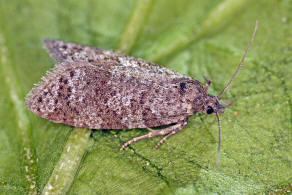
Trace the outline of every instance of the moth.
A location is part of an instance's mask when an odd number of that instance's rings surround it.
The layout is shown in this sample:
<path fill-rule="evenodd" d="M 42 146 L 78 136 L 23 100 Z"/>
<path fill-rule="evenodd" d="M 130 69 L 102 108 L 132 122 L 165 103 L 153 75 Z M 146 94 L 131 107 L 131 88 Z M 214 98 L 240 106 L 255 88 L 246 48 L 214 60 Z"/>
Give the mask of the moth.
<path fill-rule="evenodd" d="M 221 128 L 219 114 L 224 112 L 224 106 L 219 102 L 222 96 L 238 73 L 243 63 L 256 32 L 257 24 L 240 63 L 237 68 L 231 79 L 218 96 L 208 95 L 208 88 L 211 83 L 208 79 L 205 85 L 193 78 L 155 64 L 133 57 L 128 56 L 117 51 L 99 49 L 94 47 L 56 40 L 44 40 L 44 45 L 50 54 L 57 62 L 55 66 L 28 94 L 26 98 L 25 104 L 28 109 L 40 116 L 56 123 L 63 123 L 72 126 L 93 129 L 120 129 L 147 128 L 149 133 L 132 139 L 123 144 L 120 149 L 121 151 L 130 144 L 139 140 L 156 136 L 165 136 L 153 147 L 156 149 L 171 136 L 175 134 L 188 124 L 188 117 L 198 112 L 209 114 L 215 113 L 217 117 L 219 130 L 219 138 L 218 151 L 220 150 L 221 140 Z M 164 126 L 168 125 L 167 127 L 155 130 L 152 127 Z"/>

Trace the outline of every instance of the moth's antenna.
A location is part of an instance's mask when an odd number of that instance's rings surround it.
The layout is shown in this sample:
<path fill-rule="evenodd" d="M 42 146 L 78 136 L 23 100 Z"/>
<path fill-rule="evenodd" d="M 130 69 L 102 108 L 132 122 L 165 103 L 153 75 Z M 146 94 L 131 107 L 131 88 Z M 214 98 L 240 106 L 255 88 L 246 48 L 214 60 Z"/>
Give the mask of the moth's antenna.
<path fill-rule="evenodd" d="M 217 97 L 219 99 L 221 99 L 221 97 L 230 85 L 238 73 L 243 64 L 244 61 L 248 52 L 250 46 L 254 39 L 258 26 L 258 21 L 256 21 L 255 27 L 251 38 L 246 49 L 244 54 L 236 70 L 231 79 L 224 88 L 221 92 Z"/>
<path fill-rule="evenodd" d="M 218 139 L 219 139 L 218 142 L 217 154 L 216 165 L 218 166 L 220 161 L 220 157 L 221 143 L 221 122 L 218 112 L 216 112 L 216 115 L 218 123 L 219 134 Z"/>

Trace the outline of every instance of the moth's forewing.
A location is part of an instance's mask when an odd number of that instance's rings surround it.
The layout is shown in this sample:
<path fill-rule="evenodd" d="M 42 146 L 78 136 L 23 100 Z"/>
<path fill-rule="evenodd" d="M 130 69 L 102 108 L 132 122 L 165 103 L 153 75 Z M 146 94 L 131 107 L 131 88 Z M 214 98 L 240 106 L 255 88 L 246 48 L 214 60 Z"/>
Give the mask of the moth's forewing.
<path fill-rule="evenodd" d="M 162 83 L 155 80 L 146 80 L 142 78 L 134 77 L 126 74 L 122 71 L 113 73 L 110 69 L 106 68 L 101 64 L 95 65 L 90 65 L 83 61 L 65 61 L 57 66 L 53 71 L 49 73 L 37 87 L 32 90 L 27 97 L 26 104 L 28 108 L 37 114 L 52 121 L 79 127 L 85 127 L 93 129 L 101 129 L 140 128 L 158 126 L 174 123 L 182 119 L 187 115 L 184 108 L 183 101 L 176 83 Z"/>

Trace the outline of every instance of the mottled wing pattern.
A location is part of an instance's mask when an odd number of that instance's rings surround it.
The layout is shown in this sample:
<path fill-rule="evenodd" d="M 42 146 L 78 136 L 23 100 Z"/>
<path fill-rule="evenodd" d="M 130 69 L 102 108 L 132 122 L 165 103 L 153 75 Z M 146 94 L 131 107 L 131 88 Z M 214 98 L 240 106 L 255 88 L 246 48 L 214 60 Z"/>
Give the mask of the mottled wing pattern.
<path fill-rule="evenodd" d="M 192 79 L 192 78 L 177 72 L 143 60 L 135 57 L 127 56 L 120 52 L 110 50 L 106 50 L 88 46 L 81 45 L 73 43 L 56 40 L 44 40 L 44 45 L 47 49 L 53 58 L 55 58 L 58 62 L 69 61 L 84 61 L 90 64 L 98 66 L 102 64 L 105 68 L 108 67 L 112 73 L 116 75 L 125 75 L 129 77 L 138 77 L 144 80 L 151 80 L 156 81 L 167 82 L 172 80 L 176 78 L 179 79 L 181 78 Z"/>
<path fill-rule="evenodd" d="M 113 51 L 75 44 L 62 41 L 50 40 L 44 40 L 45 46 L 51 55 L 58 62 L 55 68 L 44 77 L 42 82 L 37 85 L 28 95 L 26 101 L 26 107 L 42 117 L 58 123 L 63 123 L 79 127 L 85 127 L 93 129 L 106 129 L 139 128 L 152 127 L 175 123 L 179 121 L 183 120 L 194 112 L 191 107 L 192 102 L 186 98 L 186 83 L 192 84 L 196 92 L 190 95 L 195 99 L 197 94 L 204 90 L 200 82 L 184 75 L 151 63 Z"/>
<path fill-rule="evenodd" d="M 184 119 L 191 111 L 189 106 L 185 103 L 183 93 L 181 92 L 179 79 L 173 79 L 173 82 L 168 83 L 151 80 L 147 80 L 122 73 L 112 71 L 112 68 L 105 64 L 92 65 L 84 61 L 65 61 L 60 64 L 52 71 L 27 95 L 26 106 L 31 110 L 42 117 L 58 123 L 63 123 L 74 126 L 95 129 L 141 128 L 159 126 L 174 123 Z M 180 78 L 185 82 L 187 78 Z M 194 80 L 189 81 L 194 82 Z"/>

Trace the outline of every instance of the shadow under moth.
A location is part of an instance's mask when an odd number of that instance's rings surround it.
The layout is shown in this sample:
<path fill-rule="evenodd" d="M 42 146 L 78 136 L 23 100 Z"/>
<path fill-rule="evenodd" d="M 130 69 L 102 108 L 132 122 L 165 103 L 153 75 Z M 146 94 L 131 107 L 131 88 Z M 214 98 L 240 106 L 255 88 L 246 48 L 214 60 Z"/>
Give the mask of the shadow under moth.
<path fill-rule="evenodd" d="M 188 117 L 198 112 L 209 114 L 215 113 L 218 121 L 219 133 L 218 154 L 220 150 L 221 140 L 221 128 L 219 114 L 224 112 L 224 106 L 220 103 L 220 99 L 231 83 L 239 71 L 247 54 L 256 32 L 257 26 L 257 22 L 254 31 L 241 61 L 231 79 L 219 95 L 215 96 L 208 94 L 208 87 L 211 82 L 207 78 L 205 86 L 197 80 L 177 72 L 137 58 L 128 56 L 116 51 L 100 49 L 94 47 L 81 45 L 57 40 L 44 40 L 44 45 L 50 54 L 57 62 L 56 66 L 30 91 L 26 98 L 26 107 L 36 114 L 51 121 L 58 123 L 63 123 L 72 126 L 93 129 L 120 129 L 147 128 L 149 133 L 132 139 L 121 146 L 120 150 L 123 150 L 128 145 L 141 139 L 164 135 L 164 137 L 156 144 L 155 149 L 160 145 L 169 137 L 180 131 L 188 122 Z M 165 126 L 163 125 L 170 125 L 162 129 L 153 130 L 151 127 Z"/>

